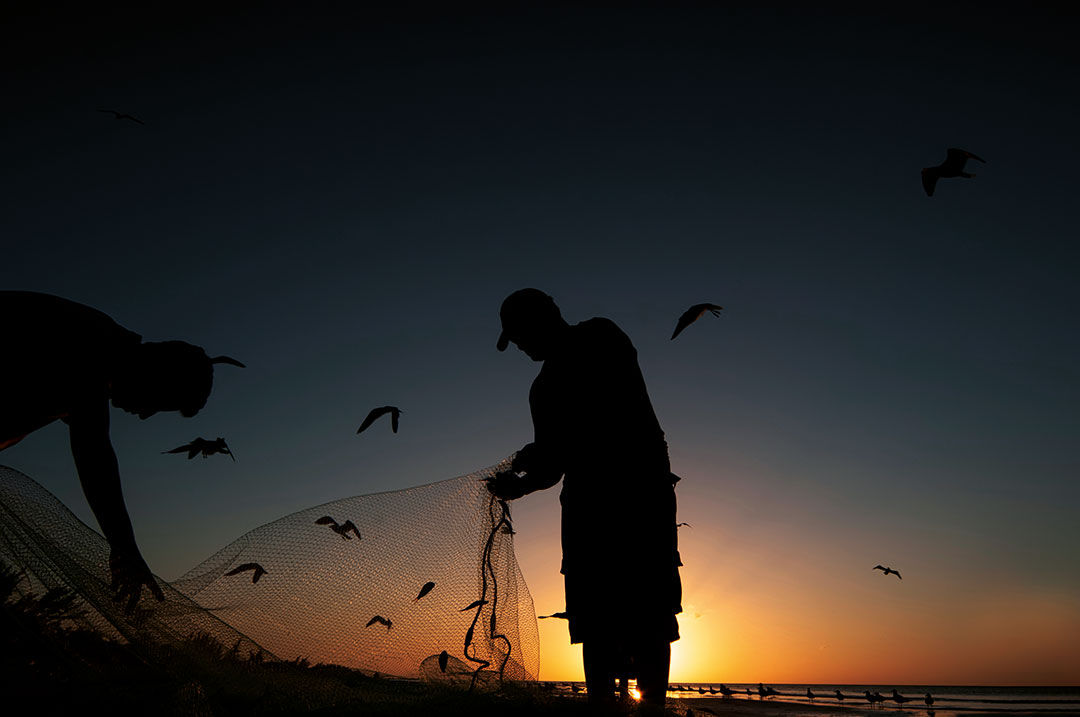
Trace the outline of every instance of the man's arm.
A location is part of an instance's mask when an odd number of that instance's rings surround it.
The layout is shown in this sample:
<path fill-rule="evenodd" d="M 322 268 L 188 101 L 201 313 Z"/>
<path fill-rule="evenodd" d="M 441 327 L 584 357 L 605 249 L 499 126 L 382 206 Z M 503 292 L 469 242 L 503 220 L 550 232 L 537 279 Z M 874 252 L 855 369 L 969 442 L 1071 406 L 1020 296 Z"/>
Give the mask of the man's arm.
<path fill-rule="evenodd" d="M 112 589 L 117 592 L 117 600 L 127 600 L 126 612 L 132 612 L 140 596 L 142 586 L 146 585 L 158 600 L 164 600 L 164 596 L 139 551 L 123 498 L 117 459 L 109 437 L 109 409 L 107 397 L 86 403 L 63 420 L 68 424 L 72 454 L 85 496 L 111 548 L 110 565 L 112 572 Z"/>
<path fill-rule="evenodd" d="M 489 488 L 496 497 L 508 500 L 514 500 L 535 491 L 549 488 L 557 484 L 562 477 L 563 473 L 545 452 L 534 443 L 530 443 L 517 452 L 512 462 L 511 471 L 499 473 L 489 481 Z"/>

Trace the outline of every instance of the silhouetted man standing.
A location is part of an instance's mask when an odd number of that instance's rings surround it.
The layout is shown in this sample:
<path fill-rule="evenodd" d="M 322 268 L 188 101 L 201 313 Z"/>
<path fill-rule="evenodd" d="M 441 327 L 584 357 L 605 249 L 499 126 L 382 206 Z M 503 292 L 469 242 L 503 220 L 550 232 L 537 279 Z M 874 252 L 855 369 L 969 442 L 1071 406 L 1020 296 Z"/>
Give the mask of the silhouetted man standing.
<path fill-rule="evenodd" d="M 602 701 L 613 700 L 615 676 L 635 674 L 644 700 L 655 705 L 664 705 L 670 662 L 670 642 L 677 640 L 681 596 L 674 485 L 678 478 L 671 473 L 664 435 L 653 410 L 631 341 L 612 321 L 600 317 L 569 326 L 551 297 L 536 289 L 523 289 L 508 296 L 501 306 L 502 333 L 496 347 L 501 351 L 511 342 L 535 361 L 544 363 L 529 392 L 535 439 L 516 454 L 511 472 L 498 474 L 489 484 L 493 493 L 508 500 L 554 485 L 562 478 L 562 565 L 571 643 L 581 643 L 589 698 Z"/>
<path fill-rule="evenodd" d="M 55 296 L 30 292 L 0 291 L 0 328 L 5 342 L 0 354 L 0 451 L 17 443 L 28 434 L 58 419 L 68 424 L 71 451 L 87 501 L 109 543 L 113 590 L 131 613 L 145 585 L 159 601 L 165 599 L 138 548 L 122 494 L 118 463 L 109 436 L 109 403 L 144 419 L 160 411 L 178 411 L 185 417 L 193 416 L 205 405 L 211 389 L 214 363 L 242 364 L 227 357 L 209 358 L 203 349 L 181 341 L 142 343 L 141 336 L 121 327 L 101 311 Z"/>

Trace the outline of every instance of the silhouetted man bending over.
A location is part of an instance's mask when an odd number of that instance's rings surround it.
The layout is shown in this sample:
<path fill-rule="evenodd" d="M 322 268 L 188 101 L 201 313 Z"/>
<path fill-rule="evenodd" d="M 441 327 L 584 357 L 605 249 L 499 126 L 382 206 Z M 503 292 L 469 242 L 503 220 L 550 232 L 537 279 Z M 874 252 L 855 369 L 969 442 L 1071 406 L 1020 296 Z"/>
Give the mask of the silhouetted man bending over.
<path fill-rule="evenodd" d="M 68 425 L 72 454 L 87 501 L 111 547 L 112 588 L 131 613 L 145 584 L 159 601 L 165 599 L 138 549 L 122 494 L 117 459 L 109 437 L 109 403 L 144 419 L 160 411 L 178 411 L 185 417 L 193 416 L 205 405 L 211 389 L 214 363 L 242 364 L 227 357 L 209 358 L 200 347 L 178 341 L 142 343 L 141 336 L 123 328 L 102 312 L 49 294 L 0 290 L 0 331 L 5 343 L 0 353 L 0 451 L 18 442 L 28 434 L 60 418 Z"/>
<path fill-rule="evenodd" d="M 674 485 L 678 478 L 671 473 L 664 435 L 653 410 L 631 341 L 612 321 L 599 317 L 569 326 L 551 297 L 536 289 L 523 289 L 510 295 L 501 306 L 502 333 L 496 347 L 502 352 L 510 341 L 535 361 L 544 362 L 529 395 L 535 440 L 518 451 L 510 472 L 498 474 L 489 485 L 495 495 L 509 500 L 554 485 L 562 478 L 562 567 L 571 643 L 582 643 L 585 676 L 590 700 L 612 700 L 616 675 L 635 674 L 644 700 L 655 705 L 664 705 L 670 662 L 670 642 L 679 639 L 676 614 L 682 611 Z"/>

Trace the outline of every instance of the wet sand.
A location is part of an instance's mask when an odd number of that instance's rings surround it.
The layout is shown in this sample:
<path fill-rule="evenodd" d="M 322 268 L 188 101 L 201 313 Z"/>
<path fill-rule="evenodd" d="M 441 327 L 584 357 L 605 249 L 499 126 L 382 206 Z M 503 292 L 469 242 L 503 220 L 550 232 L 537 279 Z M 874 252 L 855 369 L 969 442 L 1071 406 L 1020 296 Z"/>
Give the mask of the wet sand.
<path fill-rule="evenodd" d="M 1028 717 L 1073 714 L 1078 713 L 1061 711 L 1041 712 L 1004 710 L 991 712 L 973 711 L 959 712 L 947 709 L 928 710 L 924 705 L 901 708 L 888 704 L 873 709 L 863 701 L 853 699 L 849 705 L 827 704 L 799 704 L 774 700 L 742 699 L 703 697 L 699 698 L 668 700 L 667 708 L 690 717 L 706 717 L 711 714 L 727 717 L 1006 717 Z"/>

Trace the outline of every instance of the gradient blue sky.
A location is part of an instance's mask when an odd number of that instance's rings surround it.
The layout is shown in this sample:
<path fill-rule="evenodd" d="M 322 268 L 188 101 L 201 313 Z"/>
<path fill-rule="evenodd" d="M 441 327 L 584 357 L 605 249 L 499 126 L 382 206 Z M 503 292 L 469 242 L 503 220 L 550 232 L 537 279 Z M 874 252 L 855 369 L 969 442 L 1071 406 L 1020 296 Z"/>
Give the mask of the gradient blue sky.
<path fill-rule="evenodd" d="M 1080 396 L 1076 208 L 1078 141 L 1076 17 L 1036 8 L 967 11 L 915 6 L 860 13 L 756 5 L 752 8 L 507 9 L 497 12 L 407 9 L 379 14 L 324 5 L 174 16 L 33 9 L 5 17 L 0 183 L 0 287 L 53 293 L 94 306 L 150 340 L 183 339 L 247 362 L 247 370 L 219 367 L 210 404 L 196 418 L 114 416 L 113 437 L 139 542 L 154 571 L 171 580 L 250 528 L 292 511 L 341 497 L 426 483 L 493 464 L 531 439 L 526 392 L 538 366 L 516 351 L 496 353 L 499 303 L 514 289 L 533 285 L 553 295 L 570 321 L 607 315 L 632 337 L 679 475 L 686 611 L 673 680 L 857 681 L 870 673 L 893 682 L 1078 683 L 1080 626 L 1078 403 Z M 541 614 L 560 609 L 556 491 L 518 503 L 518 553 Z M 0 460 L 36 478 L 92 525 L 67 449 L 65 428 L 57 423 L 4 452 Z M 944 180 L 933 199 L 923 195 L 918 169 L 942 161 L 950 145 L 985 157 L 975 180 Z M 544 678 L 575 676 L 564 628 L 543 623 Z M 196 436 L 225 436 L 238 459 L 194 460 L 159 454 Z M 400 434 L 381 424 L 359 437 L 354 432 L 371 406 L 401 406 Z M 668 341 L 680 312 L 704 300 L 726 307 Z M 903 570 L 902 584 L 868 570 L 879 562 Z M 115 121 L 97 107 L 133 113 L 147 125 Z M 880 655 L 883 638 L 901 646 Z"/>

